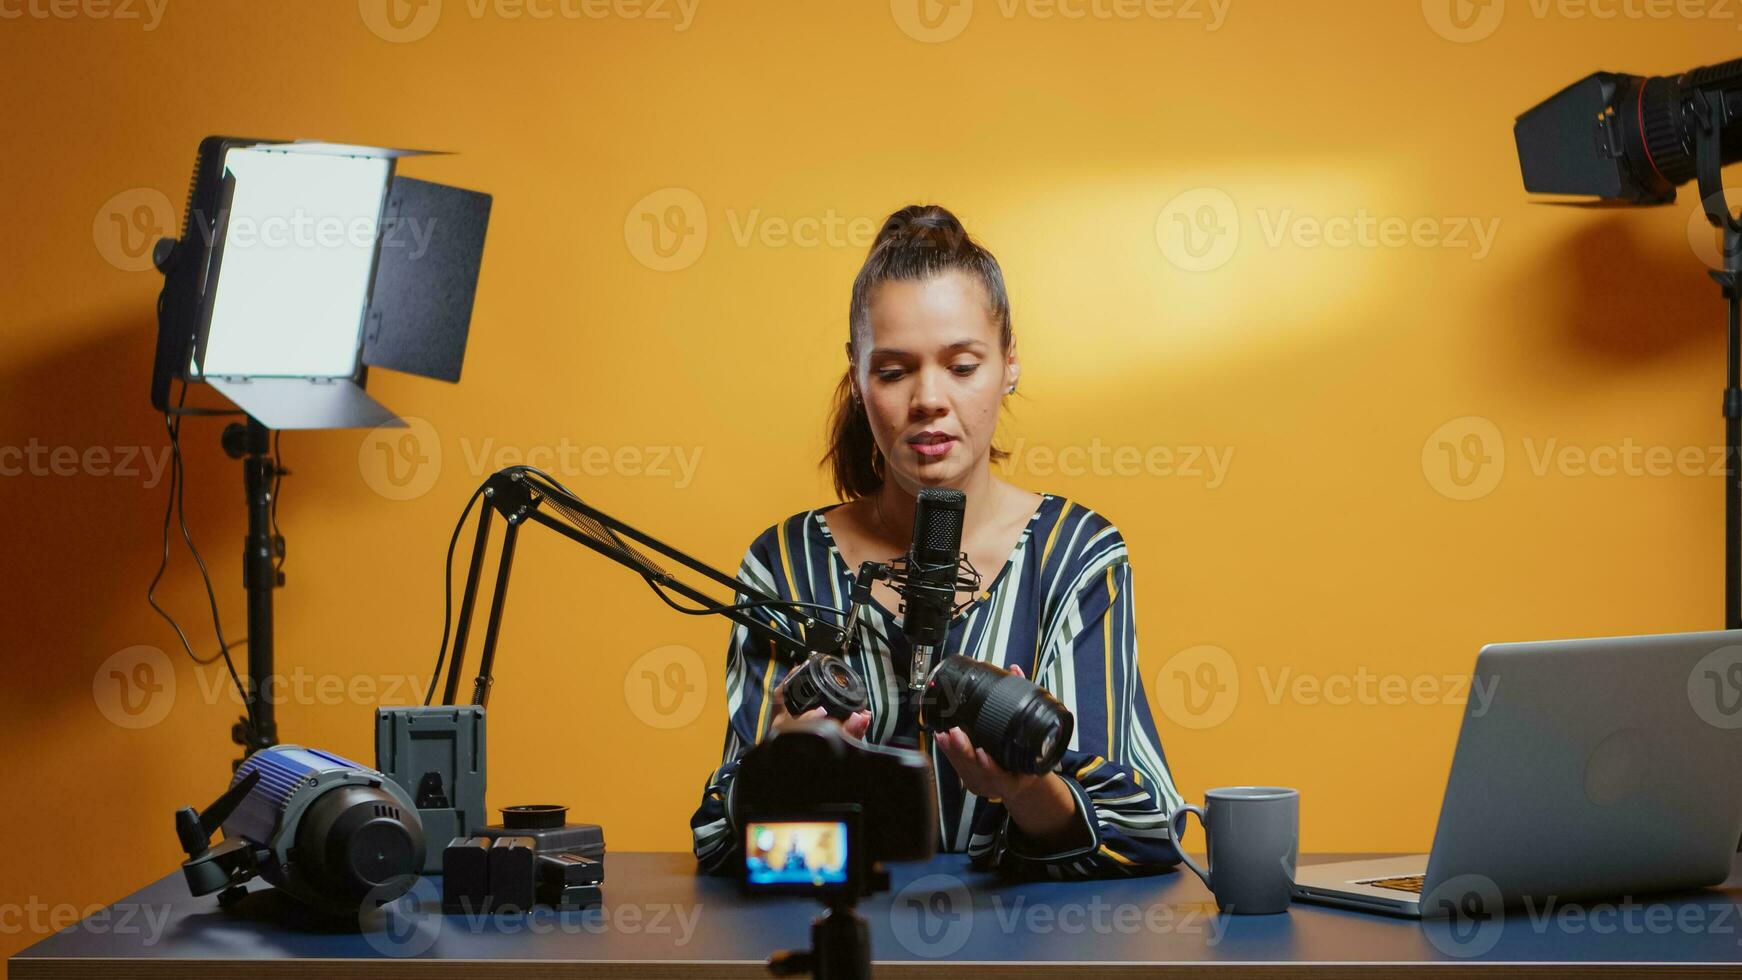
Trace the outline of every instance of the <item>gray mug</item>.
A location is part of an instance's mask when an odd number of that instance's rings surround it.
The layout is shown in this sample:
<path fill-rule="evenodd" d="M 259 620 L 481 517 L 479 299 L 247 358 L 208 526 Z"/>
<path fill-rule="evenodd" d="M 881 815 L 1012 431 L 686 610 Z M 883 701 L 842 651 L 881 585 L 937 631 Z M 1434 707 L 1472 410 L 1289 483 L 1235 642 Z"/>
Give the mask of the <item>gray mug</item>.
<path fill-rule="evenodd" d="M 1205 828 L 1208 871 L 1180 850 L 1184 862 L 1210 888 L 1221 911 L 1236 914 L 1270 914 L 1288 910 L 1298 853 L 1299 792 L 1293 788 L 1241 786 L 1208 790 L 1206 809 L 1186 804 L 1172 815 L 1171 826 L 1175 842 L 1179 842 L 1188 813 L 1196 813 Z"/>

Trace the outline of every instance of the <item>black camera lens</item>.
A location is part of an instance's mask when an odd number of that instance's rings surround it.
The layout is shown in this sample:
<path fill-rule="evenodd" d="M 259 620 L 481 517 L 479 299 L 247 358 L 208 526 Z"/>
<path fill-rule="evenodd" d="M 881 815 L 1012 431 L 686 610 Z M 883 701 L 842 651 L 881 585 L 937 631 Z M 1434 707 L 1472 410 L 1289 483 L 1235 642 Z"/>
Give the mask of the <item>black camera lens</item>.
<path fill-rule="evenodd" d="M 820 706 L 831 716 L 843 720 L 866 707 L 868 700 L 863 682 L 847 662 L 838 656 L 821 652 L 811 654 L 803 664 L 792 672 L 782 685 L 782 696 L 788 714 L 795 717 Z"/>
<path fill-rule="evenodd" d="M 929 731 L 940 732 L 959 727 L 965 730 L 976 747 L 983 749 L 1006 771 L 1035 774 L 1051 771 L 1060 762 L 1073 731 L 1074 717 L 1053 695 L 1027 680 L 995 666 L 959 654 L 946 658 L 934 671 L 927 683 L 919 721 Z"/>

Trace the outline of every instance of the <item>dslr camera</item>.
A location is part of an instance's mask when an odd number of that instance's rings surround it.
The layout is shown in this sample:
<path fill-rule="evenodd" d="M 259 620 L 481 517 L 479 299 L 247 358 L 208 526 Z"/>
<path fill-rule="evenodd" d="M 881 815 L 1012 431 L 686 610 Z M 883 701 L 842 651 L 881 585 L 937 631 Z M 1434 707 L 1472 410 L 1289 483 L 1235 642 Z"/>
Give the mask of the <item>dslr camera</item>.
<path fill-rule="evenodd" d="M 741 884 L 751 894 L 806 894 L 822 902 L 827 910 L 812 922 L 811 949 L 776 952 L 767 963 L 774 975 L 812 975 L 822 980 L 870 978 L 871 959 L 868 925 L 854 909 L 857 899 L 889 888 L 889 875 L 882 862 L 923 860 L 935 854 L 937 834 L 936 800 L 929 760 L 917 751 L 865 743 L 848 735 L 832 721 L 797 722 L 753 748 L 741 760 L 731 796 L 733 824 L 744 834 Z"/>

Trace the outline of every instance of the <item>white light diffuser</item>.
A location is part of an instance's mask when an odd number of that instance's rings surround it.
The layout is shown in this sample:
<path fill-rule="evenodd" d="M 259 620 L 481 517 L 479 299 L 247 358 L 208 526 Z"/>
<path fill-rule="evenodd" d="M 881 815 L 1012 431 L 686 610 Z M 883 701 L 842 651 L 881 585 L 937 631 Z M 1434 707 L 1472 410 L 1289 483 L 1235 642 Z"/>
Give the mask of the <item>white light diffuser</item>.
<path fill-rule="evenodd" d="M 386 158 L 326 155 L 259 147 L 229 149 L 224 168 L 236 181 L 225 225 L 221 265 L 203 363 L 193 370 L 211 376 L 349 378 L 356 374 L 376 250 L 376 239 L 392 164 Z"/>

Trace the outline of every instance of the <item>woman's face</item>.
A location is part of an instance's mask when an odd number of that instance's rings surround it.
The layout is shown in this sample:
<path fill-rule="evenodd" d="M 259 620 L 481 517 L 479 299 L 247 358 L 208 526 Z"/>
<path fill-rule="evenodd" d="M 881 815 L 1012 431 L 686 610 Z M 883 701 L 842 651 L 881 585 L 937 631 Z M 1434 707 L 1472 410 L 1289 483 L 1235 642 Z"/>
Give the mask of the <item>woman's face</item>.
<path fill-rule="evenodd" d="M 966 273 L 952 270 L 925 280 L 890 280 L 875 289 L 869 304 L 871 335 L 854 373 L 874 436 L 896 482 L 911 493 L 928 486 L 958 486 L 977 469 L 986 467 L 1002 400 L 1019 371 L 1014 345 L 1008 354 L 1000 349 L 1000 330 L 990 314 L 987 294 L 978 281 Z"/>

